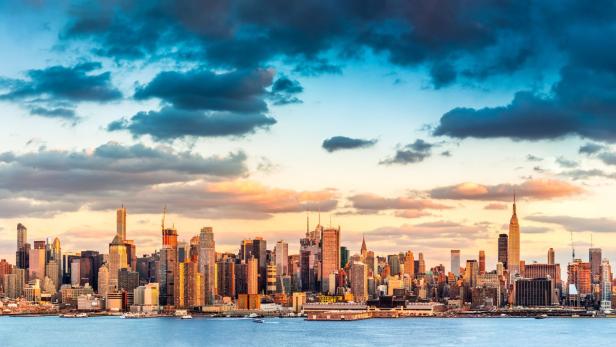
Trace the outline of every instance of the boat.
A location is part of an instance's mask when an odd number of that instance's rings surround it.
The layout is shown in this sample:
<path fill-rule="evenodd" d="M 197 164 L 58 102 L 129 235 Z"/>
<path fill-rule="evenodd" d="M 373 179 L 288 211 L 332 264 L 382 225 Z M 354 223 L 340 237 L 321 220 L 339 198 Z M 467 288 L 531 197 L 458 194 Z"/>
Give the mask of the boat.
<path fill-rule="evenodd" d="M 188 314 L 184 315 L 183 316 L 182 314 L 181 319 L 192 319 L 192 316 Z"/>
<path fill-rule="evenodd" d="M 534 317 L 536 319 L 543 319 L 548 318 L 548 315 L 546 314 L 541 314 Z"/>
<path fill-rule="evenodd" d="M 252 322 L 257 323 L 265 323 L 263 319 L 257 318 L 256 318 L 252 320 L 254 321 Z"/>
<path fill-rule="evenodd" d="M 79 313 L 81 314 L 77 314 L 76 317 L 77 318 L 88 318 L 88 315 L 85 313 Z"/>
<path fill-rule="evenodd" d="M 250 313 L 252 314 L 248 315 L 248 318 L 256 318 L 259 316 L 255 313 Z"/>
<path fill-rule="evenodd" d="M 571 318 L 578 318 L 581 317 L 577 314 L 573 314 L 572 313 Z"/>

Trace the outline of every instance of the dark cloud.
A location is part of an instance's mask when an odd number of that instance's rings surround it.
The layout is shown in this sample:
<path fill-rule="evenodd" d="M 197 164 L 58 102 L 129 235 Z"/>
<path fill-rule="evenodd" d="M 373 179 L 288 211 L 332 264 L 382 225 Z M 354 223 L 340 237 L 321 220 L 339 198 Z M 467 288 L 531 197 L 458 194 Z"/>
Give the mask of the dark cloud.
<path fill-rule="evenodd" d="M 159 73 L 148 84 L 138 87 L 133 97 L 138 100 L 153 98 L 158 98 L 176 108 L 190 110 L 203 110 L 226 111 L 244 113 L 259 113 L 267 111 L 267 106 L 264 100 L 266 90 L 272 83 L 274 73 L 273 70 L 242 70 L 217 74 L 210 71 L 194 70 L 183 72 L 168 71 Z"/>
<path fill-rule="evenodd" d="M 605 148 L 605 146 L 599 144 L 591 143 L 587 143 L 579 147 L 578 153 L 582 154 L 591 155 L 595 154 L 599 152 Z"/>
<path fill-rule="evenodd" d="M 113 131 L 126 130 L 136 137 L 144 135 L 149 135 L 158 140 L 172 140 L 187 137 L 206 137 L 241 136 L 253 133 L 258 129 L 266 129 L 276 123 L 275 119 L 262 114 L 198 111 L 177 109 L 172 107 L 165 107 L 158 111 L 140 112 L 127 119 L 120 119 L 109 124 L 106 130 Z"/>
<path fill-rule="evenodd" d="M 282 76 L 275 81 L 272 86 L 271 95 L 271 99 L 275 105 L 283 105 L 296 103 L 300 103 L 302 102 L 296 95 L 303 92 L 303 88 L 300 83 L 296 80 L 292 80 L 285 76 Z"/>
<path fill-rule="evenodd" d="M 556 163 L 560 165 L 561 167 L 566 168 L 574 168 L 578 166 L 578 164 L 576 161 L 568 159 L 562 156 L 558 156 L 560 157 L 556 158 Z"/>
<path fill-rule="evenodd" d="M 43 69 L 30 70 L 26 72 L 26 80 L 13 80 L 8 83 L 4 83 L 4 93 L 0 95 L 0 100 L 19 102 L 29 108 L 32 114 L 52 118 L 75 118 L 74 105 L 80 102 L 107 102 L 122 99 L 122 93 L 112 85 L 110 72 L 96 73 L 103 67 L 99 62 L 87 62 L 68 67 L 64 66 L 53 66 Z"/>
<path fill-rule="evenodd" d="M 543 159 L 543 158 L 530 154 L 528 154 L 526 160 L 527 158 L 527 161 L 535 162 L 540 161 L 544 160 Z"/>
<path fill-rule="evenodd" d="M 602 170 L 598 169 L 576 169 L 572 170 L 568 170 L 561 173 L 559 173 L 563 176 L 571 177 L 574 180 L 581 180 L 593 178 L 605 178 L 616 179 L 616 173 L 608 173 Z"/>
<path fill-rule="evenodd" d="M 214 66 L 235 68 L 262 66 L 274 60 L 283 61 L 304 74 L 338 73 L 341 63 L 363 57 L 368 52 L 381 54 L 393 64 L 404 66 L 430 66 L 434 86 L 443 86 L 454 82 L 460 75 L 469 79 L 481 79 L 494 75 L 509 74 L 524 68 L 526 63 L 547 49 L 544 43 L 558 40 L 563 30 L 556 31 L 546 23 L 563 22 L 571 12 L 584 19 L 584 8 L 573 10 L 574 4 L 560 5 L 550 3 L 534 6 L 528 3 L 507 1 L 503 2 L 479 1 L 472 4 L 462 0 L 436 3 L 422 0 L 406 1 L 324 1 L 290 2 L 282 0 L 269 1 L 265 12 L 260 1 L 233 1 L 219 0 L 204 2 L 191 0 L 171 1 L 150 1 L 139 0 L 129 3 L 110 3 L 103 1 L 72 6 L 69 19 L 60 36 L 63 43 L 85 42 L 95 54 L 122 61 L 158 59 L 170 56 L 190 61 L 206 61 Z"/>
<path fill-rule="evenodd" d="M 431 150 L 434 145 L 425 141 L 421 139 L 417 139 L 414 143 L 408 144 L 403 147 L 398 149 L 393 157 L 384 160 L 379 163 L 382 164 L 387 165 L 398 164 L 403 164 L 403 165 L 421 162 L 425 159 L 431 156 Z"/>
<path fill-rule="evenodd" d="M 495 201 L 512 201 L 514 191 L 518 197 L 539 200 L 546 200 L 577 195 L 583 193 L 583 189 L 575 185 L 564 181 L 552 179 L 532 179 L 519 184 L 508 184 L 486 185 L 469 182 L 451 186 L 435 188 L 429 191 L 430 196 L 435 199 L 470 200 Z"/>
<path fill-rule="evenodd" d="M 335 136 L 324 140 L 322 144 L 322 148 L 329 152 L 332 152 L 340 150 L 351 149 L 365 148 L 374 146 L 377 142 L 377 139 L 365 139 L 351 138 L 343 136 Z"/>
<path fill-rule="evenodd" d="M 559 225 L 564 229 L 568 231 L 585 232 L 590 232 L 609 233 L 616 232 L 616 220 L 605 218 L 588 218 L 565 216 L 551 216 L 538 215 L 534 216 L 525 217 L 529 220 L 542 223 Z"/>
<path fill-rule="evenodd" d="M 604 163 L 608 165 L 616 165 L 616 153 L 610 152 L 603 152 L 599 154 L 598 153 L 598 158 Z"/>

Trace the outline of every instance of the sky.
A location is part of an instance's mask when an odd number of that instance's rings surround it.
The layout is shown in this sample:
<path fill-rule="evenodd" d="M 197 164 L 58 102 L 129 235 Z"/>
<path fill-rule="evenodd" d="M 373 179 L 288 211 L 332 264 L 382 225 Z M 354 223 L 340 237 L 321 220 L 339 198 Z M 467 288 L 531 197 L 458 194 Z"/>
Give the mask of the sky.
<path fill-rule="evenodd" d="M 612 205 L 616 175 L 616 4 L 609 1 L 436 1 L 430 0 L 290 1 L 54 1 L 0 1 L 0 163 L 0 257 L 14 262 L 17 222 L 27 225 L 29 241 L 59 237 L 64 251 L 91 249 L 105 252 L 115 233 L 115 209 L 123 205 L 128 209 L 127 238 L 135 240 L 140 255 L 159 248 L 162 211 L 167 206 L 167 223 L 177 227 L 180 238 L 187 241 L 206 225 L 214 228 L 217 251 L 236 252 L 242 239 L 263 236 L 271 249 L 278 240 L 288 241 L 291 253 L 297 252 L 309 217 L 311 229 L 318 223 L 341 227 L 341 244 L 357 254 L 363 236 L 369 248 L 382 255 L 408 251 L 422 252 L 428 265 L 449 264 L 449 249 L 462 249 L 462 259 L 476 259 L 479 250 L 485 250 L 489 268 L 495 266 L 498 234 L 507 231 L 515 191 L 521 232 L 521 259 L 545 262 L 548 248 L 553 247 L 561 265 L 571 260 L 572 238 L 578 258 L 587 259 L 590 245 L 603 248 L 604 257 L 616 261 L 615 222 Z"/>

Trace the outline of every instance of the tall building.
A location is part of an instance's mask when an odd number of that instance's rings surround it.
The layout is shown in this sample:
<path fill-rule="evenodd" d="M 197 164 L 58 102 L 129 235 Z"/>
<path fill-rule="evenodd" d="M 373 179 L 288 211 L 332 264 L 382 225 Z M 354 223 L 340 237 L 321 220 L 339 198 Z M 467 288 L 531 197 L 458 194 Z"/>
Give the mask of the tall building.
<path fill-rule="evenodd" d="M 592 284 L 596 284 L 600 283 L 601 279 L 602 252 L 601 248 L 589 248 L 589 261 L 591 268 L 591 272 Z"/>
<path fill-rule="evenodd" d="M 513 213 L 510 220 L 509 229 L 508 241 L 507 262 L 509 272 L 512 276 L 520 272 L 520 229 L 517 216 L 515 196 L 514 194 Z"/>
<path fill-rule="evenodd" d="M 368 275 L 367 266 L 363 263 L 358 261 L 354 261 L 351 265 L 351 292 L 353 295 L 355 302 L 365 302 L 368 298 Z"/>
<path fill-rule="evenodd" d="M 179 295 L 179 290 L 176 290 L 179 283 L 179 278 L 177 258 L 177 249 L 170 246 L 164 246 L 160 252 L 160 273 L 159 278 L 160 288 L 159 292 L 160 296 L 160 304 L 164 306 L 176 306 L 176 295 Z"/>
<path fill-rule="evenodd" d="M 418 266 L 416 270 L 419 274 L 424 274 L 426 273 L 426 269 L 425 260 L 422 252 L 419 252 L 418 255 Z"/>
<path fill-rule="evenodd" d="M 29 265 L 30 244 L 27 243 L 27 228 L 22 224 L 18 222 L 17 229 L 17 240 L 16 263 L 16 267 L 22 269 L 28 269 Z"/>
<path fill-rule="evenodd" d="M 479 269 L 477 260 L 467 260 L 466 263 L 465 272 L 463 278 L 464 284 L 469 286 L 471 288 L 475 287 L 477 284 L 477 280 L 479 273 Z"/>
<path fill-rule="evenodd" d="M 109 268 L 107 264 L 105 262 L 98 270 L 98 283 L 97 290 L 98 294 L 102 296 L 102 297 L 106 297 L 109 291 Z"/>
<path fill-rule="evenodd" d="M 367 251 L 368 252 L 365 240 L 365 236 L 363 234 L 362 237 L 362 243 L 361 247 L 360 254 L 361 255 L 363 259 L 365 259 L 367 255 Z"/>
<path fill-rule="evenodd" d="M 484 274 L 486 271 L 485 256 L 485 252 L 482 250 L 480 250 L 479 253 L 479 274 Z"/>
<path fill-rule="evenodd" d="M 570 288 L 573 284 L 576 289 L 578 294 L 583 296 L 591 294 L 592 290 L 591 282 L 591 267 L 589 262 L 582 262 L 581 259 L 576 259 L 571 263 L 569 263 L 568 268 L 568 283 Z"/>
<path fill-rule="evenodd" d="M 119 235 L 116 234 L 113 240 L 109 245 L 109 283 L 110 292 L 118 290 L 119 286 L 118 277 L 120 270 L 128 267 L 128 261 L 127 257 L 126 248 Z"/>
<path fill-rule="evenodd" d="M 256 237 L 252 242 L 252 256 L 257 260 L 258 264 L 258 293 L 263 293 L 266 291 L 267 283 L 267 245 L 266 241 L 261 237 Z"/>
<path fill-rule="evenodd" d="M 553 248 L 549 248 L 547 256 L 547 262 L 550 266 L 551 265 L 555 264 L 555 253 Z"/>
<path fill-rule="evenodd" d="M 125 209 L 123 205 L 121 208 L 117 209 L 116 214 L 117 230 L 117 234 L 122 242 L 126 241 L 126 207 Z"/>
<path fill-rule="evenodd" d="M 459 277 L 460 273 L 460 250 L 451 250 L 451 271 L 457 279 Z"/>
<path fill-rule="evenodd" d="M 611 310 L 612 300 L 612 276 L 611 267 L 608 259 L 603 259 L 601 266 L 601 274 L 600 278 L 601 284 L 601 297 L 600 306 L 602 311 L 606 311 Z"/>
<path fill-rule="evenodd" d="M 212 227 L 203 227 L 200 232 L 199 241 L 200 239 L 199 258 L 199 270 L 202 275 L 204 283 L 204 294 L 203 296 L 205 305 L 210 305 L 214 304 L 214 298 L 216 294 L 215 290 L 216 286 L 216 275 L 215 271 L 216 261 L 216 257 L 214 235 Z"/>
<path fill-rule="evenodd" d="M 400 274 L 400 263 L 399 258 L 397 254 L 393 255 L 388 255 L 387 258 L 387 262 L 390 268 L 390 276 L 396 276 Z"/>
<path fill-rule="evenodd" d="M 499 234 L 498 241 L 498 252 L 497 261 L 501 263 L 502 263 L 504 268 L 507 269 L 508 263 L 508 235 L 506 234 Z"/>
<path fill-rule="evenodd" d="M 228 259 L 217 262 L 216 266 L 217 270 L 217 283 L 218 292 L 219 296 L 235 298 L 237 293 L 236 288 L 236 265 L 233 259 Z"/>
<path fill-rule="evenodd" d="M 338 273 L 340 261 L 340 227 L 336 228 L 331 228 L 324 229 L 322 233 L 321 262 L 321 278 L 323 279 L 322 283 L 328 283 L 325 279 L 329 278 L 330 274 Z M 328 288 L 323 287 L 322 291 L 328 291 Z"/>
<path fill-rule="evenodd" d="M 408 250 L 405 255 L 404 268 L 404 273 L 409 275 L 409 278 L 412 279 L 415 277 L 414 258 L 413 252 L 410 250 Z"/>
<path fill-rule="evenodd" d="M 279 277 L 283 276 L 288 275 L 289 271 L 288 260 L 288 245 L 285 241 L 279 240 L 275 247 L 275 260 L 277 275 Z"/>
<path fill-rule="evenodd" d="M 259 275 L 258 260 L 253 257 L 248 259 L 246 263 L 247 267 L 247 294 L 251 295 L 252 294 L 258 294 L 259 288 Z"/>
<path fill-rule="evenodd" d="M 34 241 L 34 248 L 31 250 L 29 260 L 29 280 L 40 279 L 42 282 L 45 276 L 46 252 L 46 245 L 45 241 Z"/>
<path fill-rule="evenodd" d="M 345 268 L 349 260 L 350 254 L 350 252 L 348 248 L 344 246 L 341 246 L 340 251 L 340 255 L 341 259 L 340 268 Z"/>

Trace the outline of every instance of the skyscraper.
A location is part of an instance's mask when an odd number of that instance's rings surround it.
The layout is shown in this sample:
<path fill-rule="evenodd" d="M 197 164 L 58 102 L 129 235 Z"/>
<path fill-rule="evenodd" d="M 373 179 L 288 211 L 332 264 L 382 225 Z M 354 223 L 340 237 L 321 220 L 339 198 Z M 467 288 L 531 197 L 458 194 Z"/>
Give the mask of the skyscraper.
<path fill-rule="evenodd" d="M 257 260 L 258 264 L 258 292 L 256 293 L 261 293 L 265 292 L 267 284 L 267 245 L 266 241 L 261 237 L 256 237 L 252 242 L 252 256 Z"/>
<path fill-rule="evenodd" d="M 27 243 L 27 228 L 22 224 L 18 222 L 17 229 L 17 240 L 16 263 L 16 267 L 22 269 L 28 269 L 29 265 L 30 244 Z"/>
<path fill-rule="evenodd" d="M 549 248 L 547 256 L 547 262 L 550 266 L 551 265 L 555 264 L 555 253 L 553 248 Z"/>
<path fill-rule="evenodd" d="M 511 217 L 509 226 L 508 245 L 507 258 L 508 269 L 511 276 L 515 275 L 515 274 L 520 272 L 520 229 L 517 216 L 515 195 L 514 193 L 513 209 L 513 213 Z"/>
<path fill-rule="evenodd" d="M 416 269 L 417 273 L 421 274 L 425 274 L 426 272 L 425 260 L 422 252 L 419 252 L 418 255 L 418 268 Z"/>
<path fill-rule="evenodd" d="M 45 267 L 46 245 L 45 241 L 34 241 L 34 247 L 30 253 L 29 266 L 29 280 L 38 279 L 42 281 L 45 276 Z"/>
<path fill-rule="evenodd" d="M 203 227 L 200 232 L 199 241 L 200 239 L 199 266 L 199 270 L 202 275 L 204 283 L 204 301 L 205 305 L 212 305 L 214 301 L 216 282 L 215 265 L 216 261 L 215 244 L 213 231 L 213 227 Z"/>
<path fill-rule="evenodd" d="M 368 299 L 368 277 L 367 266 L 363 263 L 358 261 L 354 261 L 351 266 L 351 293 L 353 294 L 355 302 L 363 302 Z"/>
<path fill-rule="evenodd" d="M 602 252 L 601 248 L 589 248 L 589 260 L 591 268 L 591 272 L 592 284 L 596 284 L 600 283 L 601 279 L 601 270 L 602 256 Z"/>
<path fill-rule="evenodd" d="M 414 260 L 414 256 L 412 251 L 408 250 L 405 255 L 404 268 L 404 273 L 409 275 L 410 279 L 413 279 L 415 275 Z"/>
<path fill-rule="evenodd" d="M 612 276 L 611 267 L 608 259 L 603 259 L 601 266 L 601 274 L 600 278 L 601 284 L 601 297 L 600 306 L 602 311 L 606 311 L 611 310 L 612 292 Z"/>
<path fill-rule="evenodd" d="M 321 252 L 322 260 L 321 267 L 322 271 L 321 273 L 322 283 L 327 283 L 326 279 L 328 279 L 330 275 L 335 273 L 338 271 L 340 262 L 340 228 L 330 228 L 324 229 L 322 233 L 322 248 Z M 321 290 L 326 291 L 329 289 L 324 287 Z"/>
<path fill-rule="evenodd" d="M 451 271 L 457 279 L 458 276 L 459 278 L 460 272 L 460 250 L 451 250 Z"/>
<path fill-rule="evenodd" d="M 247 294 L 251 295 L 252 294 L 258 294 L 259 286 L 259 277 L 258 260 L 253 257 L 247 260 Z"/>
<path fill-rule="evenodd" d="M 126 207 L 125 209 L 123 205 L 121 208 L 117 209 L 116 213 L 117 217 L 117 234 L 122 242 L 126 240 Z"/>
<path fill-rule="evenodd" d="M 486 269 L 485 258 L 485 252 L 482 250 L 480 250 L 479 253 L 479 274 L 484 274 Z"/>
<path fill-rule="evenodd" d="M 502 263 L 504 268 L 507 269 L 508 259 L 508 235 L 506 234 L 499 234 L 498 241 L 498 254 L 497 261 L 501 263 Z"/>
<path fill-rule="evenodd" d="M 128 268 L 126 249 L 120 238 L 120 236 L 116 234 L 109 246 L 109 292 L 118 290 L 119 286 L 118 279 L 119 271 L 124 268 Z"/>
<path fill-rule="evenodd" d="M 278 277 L 284 276 L 288 274 L 288 245 L 285 241 L 281 240 L 277 242 L 275 249 L 275 259 L 277 274 Z"/>

